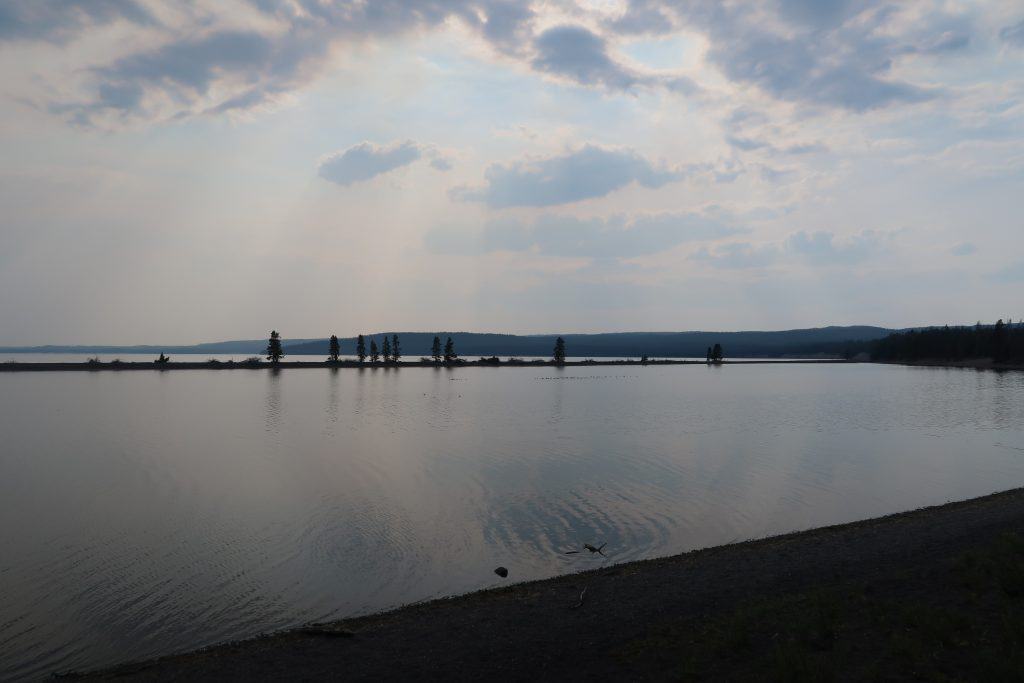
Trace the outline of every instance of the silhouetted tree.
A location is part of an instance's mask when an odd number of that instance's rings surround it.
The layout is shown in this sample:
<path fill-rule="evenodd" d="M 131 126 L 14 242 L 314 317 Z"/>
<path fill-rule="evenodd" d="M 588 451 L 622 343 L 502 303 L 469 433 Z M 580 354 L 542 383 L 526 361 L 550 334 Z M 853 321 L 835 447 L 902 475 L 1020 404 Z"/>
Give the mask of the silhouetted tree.
<path fill-rule="evenodd" d="M 401 352 L 398 334 L 394 334 L 392 337 L 391 351 L 394 362 L 397 363 L 401 360 Z"/>
<path fill-rule="evenodd" d="M 386 364 L 391 361 L 391 347 L 389 337 L 385 335 L 383 341 L 382 348 L 382 352 L 383 360 Z"/>
<path fill-rule="evenodd" d="M 716 343 L 712 350 L 712 360 L 715 362 L 721 362 L 723 359 L 723 350 L 721 344 Z"/>
<path fill-rule="evenodd" d="M 357 338 L 356 347 L 356 354 L 358 358 L 359 363 L 363 363 L 366 358 L 366 346 L 364 337 L 361 333 Z"/>
<path fill-rule="evenodd" d="M 329 360 L 336 363 L 339 359 L 340 353 L 340 344 L 336 335 L 332 335 L 330 338 L 329 347 Z"/>
<path fill-rule="evenodd" d="M 170 362 L 170 358 L 162 353 L 161 353 L 159 357 L 155 362 L 161 364 L 165 364 Z"/>
<path fill-rule="evenodd" d="M 566 348 L 564 340 L 560 335 L 556 340 L 553 352 L 553 358 L 555 363 L 564 364 L 566 356 Z"/>
<path fill-rule="evenodd" d="M 707 353 L 706 360 L 709 364 L 712 360 L 712 347 L 708 346 L 710 347 L 707 347 Z"/>
<path fill-rule="evenodd" d="M 1007 336 L 1006 327 L 1002 319 L 999 319 L 993 328 L 992 341 L 992 357 L 995 362 L 1003 362 L 1007 357 L 1006 340 Z"/>
<path fill-rule="evenodd" d="M 449 335 L 445 344 L 444 351 L 444 361 L 446 364 L 450 364 L 458 358 L 454 348 L 454 344 L 452 339 Z"/>
<path fill-rule="evenodd" d="M 438 336 L 435 336 L 432 343 L 432 356 L 435 363 L 440 363 L 442 359 L 441 342 Z"/>
<path fill-rule="evenodd" d="M 278 363 L 285 354 L 284 354 L 279 333 L 276 330 L 271 332 L 266 351 L 268 361 L 269 360 L 274 364 Z"/>
<path fill-rule="evenodd" d="M 371 362 L 375 363 L 379 362 L 380 358 L 380 354 L 375 340 L 371 339 L 370 346 L 370 356 Z"/>

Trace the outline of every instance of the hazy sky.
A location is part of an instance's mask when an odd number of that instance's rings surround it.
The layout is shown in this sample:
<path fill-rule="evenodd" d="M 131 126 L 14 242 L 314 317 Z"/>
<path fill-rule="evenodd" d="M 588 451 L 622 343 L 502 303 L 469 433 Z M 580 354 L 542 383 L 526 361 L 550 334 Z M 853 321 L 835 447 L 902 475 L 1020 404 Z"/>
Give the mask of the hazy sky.
<path fill-rule="evenodd" d="M 272 326 L 292 338 L 398 329 L 542 332 L 622 330 L 771 329 L 829 324 L 935 324 L 1024 317 L 1024 4 L 1013 2 L 771 0 L 763 3 L 659 0 L 234 0 L 0 0 L 0 343 L 170 343 L 262 337 Z"/>

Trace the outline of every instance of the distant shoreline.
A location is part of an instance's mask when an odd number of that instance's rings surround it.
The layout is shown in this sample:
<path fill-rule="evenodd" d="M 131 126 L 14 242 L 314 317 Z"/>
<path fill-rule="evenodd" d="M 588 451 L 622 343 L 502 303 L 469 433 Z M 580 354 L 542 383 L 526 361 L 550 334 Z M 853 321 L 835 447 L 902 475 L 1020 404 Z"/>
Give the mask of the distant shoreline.
<path fill-rule="evenodd" d="M 550 360 L 498 361 L 465 360 L 450 364 L 419 361 L 403 361 L 396 363 L 344 361 L 334 362 L 284 361 L 274 364 L 264 361 L 257 363 L 242 361 L 191 361 L 160 363 L 156 362 L 113 362 L 28 362 L 12 361 L 0 362 L 0 372 L 42 372 L 65 371 L 89 372 L 116 371 L 223 370 L 325 369 L 369 369 L 394 370 L 402 368 L 428 368 L 447 369 L 467 367 L 513 368 L 546 367 L 626 367 L 680 365 L 748 365 L 769 364 L 773 365 L 854 364 L 894 365 L 912 367 L 948 368 L 1005 371 L 1024 371 L 1024 364 L 995 364 L 989 358 L 960 361 L 862 361 L 839 359 L 766 359 L 725 360 L 719 363 L 709 363 L 699 360 L 679 360 L 663 359 L 643 361 L 639 360 L 599 360 L 567 361 L 560 364 Z"/>
<path fill-rule="evenodd" d="M 432 368 L 490 367 L 495 368 L 634 366 L 691 365 L 801 364 L 851 364 L 856 362 L 842 359 L 754 359 L 750 360 L 727 360 L 715 363 L 697 360 L 591 360 L 558 362 L 552 361 L 498 361 L 466 360 L 450 364 L 419 361 L 403 361 L 396 363 L 344 361 L 333 362 L 283 361 L 276 364 L 268 362 L 252 363 L 244 361 L 154 362 L 27 362 L 9 361 L 0 363 L 0 372 L 84 371 L 91 372 L 107 371 L 231 370 L 304 369 L 371 369 Z"/>

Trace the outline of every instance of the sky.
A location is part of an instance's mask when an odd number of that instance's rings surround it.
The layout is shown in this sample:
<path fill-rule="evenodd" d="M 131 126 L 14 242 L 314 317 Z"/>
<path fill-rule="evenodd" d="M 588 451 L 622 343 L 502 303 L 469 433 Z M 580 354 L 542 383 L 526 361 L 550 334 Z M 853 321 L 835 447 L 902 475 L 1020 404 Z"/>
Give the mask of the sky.
<path fill-rule="evenodd" d="M 289 338 L 412 330 L 462 330 L 523 333 L 646 330 L 747 330 L 858 324 L 904 327 L 1024 316 L 1024 4 L 1003 1 L 705 0 L 188 0 L 0 0 L 0 345 L 178 343 L 263 337 L 273 327 Z"/>

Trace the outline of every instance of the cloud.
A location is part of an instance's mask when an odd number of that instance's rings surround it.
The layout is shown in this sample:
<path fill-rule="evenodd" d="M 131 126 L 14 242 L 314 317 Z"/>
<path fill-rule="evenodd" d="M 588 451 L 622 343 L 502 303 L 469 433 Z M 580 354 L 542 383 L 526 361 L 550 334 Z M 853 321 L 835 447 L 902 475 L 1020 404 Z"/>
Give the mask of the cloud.
<path fill-rule="evenodd" d="M 1000 30 L 999 36 L 1002 41 L 1008 44 L 1018 47 L 1024 47 L 1024 20 L 1010 26 L 1007 26 Z"/>
<path fill-rule="evenodd" d="M 616 62 L 609 54 L 607 40 L 584 27 L 576 25 L 563 25 L 549 28 L 538 36 L 534 44 L 537 53 L 531 64 L 538 71 L 567 78 L 582 85 L 602 86 L 610 90 L 629 90 L 639 86 L 645 87 L 660 86 L 684 92 L 693 92 L 696 88 L 693 82 L 683 76 L 667 77 L 639 73 Z"/>
<path fill-rule="evenodd" d="M 861 262 L 882 251 L 886 237 L 876 231 L 866 230 L 845 239 L 838 239 L 830 232 L 820 231 L 809 233 L 803 231 L 792 234 L 785 243 L 787 250 L 814 264 L 852 264 Z"/>
<path fill-rule="evenodd" d="M 452 193 L 453 198 L 465 201 L 481 201 L 493 208 L 524 206 L 538 207 L 560 205 L 603 196 L 634 182 L 646 188 L 657 188 L 684 177 L 686 171 L 652 163 L 631 149 L 606 148 L 589 144 L 559 156 L 521 161 L 506 165 L 493 163 L 485 172 L 486 185 L 476 188 L 456 188 Z"/>
<path fill-rule="evenodd" d="M 820 2 L 813 0 L 779 0 L 773 13 L 769 4 L 754 12 L 747 3 L 680 3 L 676 6 L 685 24 L 700 28 L 709 39 L 708 61 L 718 67 L 730 80 L 755 85 L 775 98 L 863 111 L 901 103 L 919 102 L 934 98 L 939 91 L 890 77 L 894 59 L 907 54 L 925 54 L 960 49 L 967 44 L 965 22 L 942 12 L 931 12 L 926 20 L 902 23 L 916 27 L 903 36 L 890 31 L 887 22 L 899 8 L 872 2 Z"/>
<path fill-rule="evenodd" d="M 791 260 L 795 257 L 813 266 L 842 265 L 852 265 L 864 262 L 883 252 L 891 235 L 871 230 L 865 230 L 849 237 L 838 238 L 832 233 L 824 231 L 810 233 L 803 231 L 794 233 L 780 243 L 753 244 L 744 242 L 725 244 L 713 249 L 703 248 L 694 253 L 693 258 L 708 263 L 716 268 L 735 269 L 760 268 L 785 260 Z"/>
<path fill-rule="evenodd" d="M 134 0 L 4 0 L 0 5 L 0 41 L 33 40 L 43 40 L 55 42 L 67 41 L 88 27 L 112 23 L 121 20 L 140 25 L 155 24 L 155 19 L 146 8 Z"/>
<path fill-rule="evenodd" d="M 779 258 L 779 249 L 773 244 L 757 245 L 745 242 L 725 244 L 713 249 L 702 248 L 693 254 L 692 258 L 699 261 L 705 262 L 716 268 L 723 269 L 740 269 L 761 268 L 772 264 Z"/>
<path fill-rule="evenodd" d="M 626 9 L 619 17 L 607 23 L 614 33 L 626 35 L 635 35 L 646 34 L 659 35 L 668 33 L 675 29 L 674 23 L 662 3 L 655 0 L 630 0 Z"/>
<path fill-rule="evenodd" d="M 957 256 L 966 256 L 971 255 L 977 252 L 977 246 L 969 242 L 965 242 L 953 246 L 950 250 L 950 253 Z"/>
<path fill-rule="evenodd" d="M 439 253 L 474 253 L 500 251 L 531 251 L 548 256 L 596 258 L 629 258 L 658 253 L 686 242 L 711 241 L 741 233 L 742 229 L 720 218 L 696 213 L 660 213 L 587 219 L 555 214 L 543 215 L 530 224 L 512 220 L 491 221 L 480 234 L 441 229 L 428 233 L 426 241 L 428 248 Z"/>
<path fill-rule="evenodd" d="M 421 146 L 411 140 L 386 146 L 378 146 L 367 141 L 326 157 L 319 166 L 319 176 L 331 182 L 344 186 L 368 180 L 419 160 L 424 155 Z"/>
<path fill-rule="evenodd" d="M 167 112 L 147 111 L 141 106 L 145 97 L 134 104 L 105 101 L 97 91 L 102 87 L 141 88 L 177 116 L 252 108 L 305 84 L 321 70 L 333 47 L 437 27 L 454 17 L 478 32 L 498 51 L 512 53 L 528 42 L 527 30 L 534 14 L 528 7 L 510 0 L 426 0 L 414 3 L 403 0 L 343 0 L 327 3 L 316 0 L 250 0 L 247 5 L 260 16 L 256 19 L 241 12 L 215 19 L 212 10 L 201 20 L 191 17 L 175 32 L 179 36 L 157 47 L 134 52 L 105 65 L 86 70 L 95 77 L 96 97 L 81 102 L 57 102 L 52 108 L 79 122 L 87 122 L 109 109 L 121 115 L 152 116 Z M 133 0 L 14 0 L 18 4 L 0 10 L 0 38 L 6 34 L 44 37 L 67 28 L 85 28 L 87 24 L 123 17 L 140 23 L 149 16 Z M 70 2 L 72 10 L 58 11 Z M 238 28 L 257 24 L 261 29 Z"/>
<path fill-rule="evenodd" d="M 992 274 L 991 278 L 997 282 L 1006 283 L 1011 283 L 1024 282 L 1024 261 L 1004 267 Z"/>

